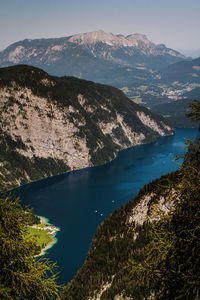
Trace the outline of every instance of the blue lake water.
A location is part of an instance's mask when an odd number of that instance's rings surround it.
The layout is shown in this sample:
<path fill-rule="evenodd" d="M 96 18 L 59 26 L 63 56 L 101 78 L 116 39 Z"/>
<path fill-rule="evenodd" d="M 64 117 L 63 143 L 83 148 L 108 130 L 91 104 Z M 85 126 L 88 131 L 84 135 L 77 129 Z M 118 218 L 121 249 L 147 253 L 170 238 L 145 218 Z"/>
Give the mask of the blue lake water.
<path fill-rule="evenodd" d="M 53 177 L 37 182 L 26 185 L 16 190 L 20 195 L 24 204 L 29 205 L 34 208 L 34 213 L 48 218 L 50 222 L 61 229 L 57 234 L 58 241 L 48 252 L 47 257 L 58 263 L 60 274 L 60 282 L 65 283 L 71 280 L 83 263 L 91 244 L 92 238 L 97 228 L 104 218 L 110 214 L 117 208 L 132 199 L 143 185 L 162 175 L 178 169 L 177 161 L 174 161 L 175 156 L 185 153 L 185 138 L 194 140 L 197 134 L 197 129 L 177 129 L 175 136 L 159 138 L 156 142 L 147 145 L 137 146 L 120 152 L 117 158 L 111 162 L 101 166 L 71 172 L 66 174 Z"/>

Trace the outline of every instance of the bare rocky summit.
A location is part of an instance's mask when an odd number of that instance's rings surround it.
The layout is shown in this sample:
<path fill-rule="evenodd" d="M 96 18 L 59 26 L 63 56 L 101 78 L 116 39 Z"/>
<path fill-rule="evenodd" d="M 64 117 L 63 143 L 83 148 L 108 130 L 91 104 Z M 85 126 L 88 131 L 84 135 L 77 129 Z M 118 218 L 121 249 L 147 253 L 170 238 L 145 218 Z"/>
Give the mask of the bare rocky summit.
<path fill-rule="evenodd" d="M 53 75 L 60 76 L 68 75 L 95 81 L 102 83 L 108 83 L 118 87 L 123 79 L 126 84 L 130 81 L 130 77 L 137 81 L 137 79 L 156 80 L 157 78 L 153 71 L 158 70 L 171 64 L 185 59 L 185 56 L 175 50 L 168 48 L 163 44 L 156 44 L 150 41 L 145 35 L 136 33 L 126 36 L 119 34 L 107 33 L 101 30 L 93 32 L 82 33 L 60 38 L 42 39 L 27 39 L 12 44 L 4 50 L 0 52 L 0 66 L 4 67 L 17 64 L 26 64 L 41 68 Z"/>

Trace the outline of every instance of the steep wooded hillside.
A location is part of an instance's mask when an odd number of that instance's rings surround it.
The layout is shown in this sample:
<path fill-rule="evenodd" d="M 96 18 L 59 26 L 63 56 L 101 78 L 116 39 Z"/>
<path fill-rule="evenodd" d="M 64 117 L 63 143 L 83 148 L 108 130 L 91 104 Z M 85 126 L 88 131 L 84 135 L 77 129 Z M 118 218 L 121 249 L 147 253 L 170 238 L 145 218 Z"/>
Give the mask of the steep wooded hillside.
<path fill-rule="evenodd" d="M 200 206 L 199 198 L 200 192 L 200 185 L 199 168 L 200 162 L 199 137 L 195 146 L 191 145 L 182 168 L 174 173 L 168 174 L 144 186 L 133 200 L 124 206 L 118 209 L 101 224 L 95 235 L 85 263 L 71 282 L 67 285 L 61 298 L 69 300 L 129 300 L 160 299 L 164 300 L 179 299 L 198 299 L 199 291 L 199 282 L 200 242 L 199 238 Z"/>
<path fill-rule="evenodd" d="M 130 100 L 118 89 L 71 77 L 56 77 L 50 76 L 40 69 L 24 65 L 0 69 L 0 111 L 1 115 L 0 126 L 0 178 L 1 186 L 7 189 L 32 181 L 73 170 L 105 163 L 115 158 L 119 150 L 139 144 L 154 141 L 158 136 L 173 134 L 172 128 L 165 122 L 164 118 L 154 115 L 148 110 L 135 104 Z"/>
<path fill-rule="evenodd" d="M 173 127 L 178 128 L 198 128 L 199 124 L 198 122 L 192 122 L 186 117 L 186 113 L 190 110 L 189 109 L 188 105 L 192 103 L 194 98 L 193 99 L 185 98 L 187 99 L 182 99 L 170 102 L 171 103 L 164 103 L 152 106 L 151 109 L 154 113 L 160 114 L 166 118 Z"/>

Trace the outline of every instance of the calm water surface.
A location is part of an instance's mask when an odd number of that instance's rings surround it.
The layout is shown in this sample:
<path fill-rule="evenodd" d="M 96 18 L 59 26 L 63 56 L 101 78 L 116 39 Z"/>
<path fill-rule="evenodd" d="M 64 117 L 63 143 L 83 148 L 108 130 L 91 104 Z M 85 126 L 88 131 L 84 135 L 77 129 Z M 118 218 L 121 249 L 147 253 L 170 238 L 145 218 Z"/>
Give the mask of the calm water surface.
<path fill-rule="evenodd" d="M 177 161 L 173 161 L 176 155 L 180 155 L 184 153 L 184 138 L 194 140 L 197 134 L 197 129 L 177 129 L 175 136 L 159 138 L 157 142 L 148 145 L 138 146 L 122 151 L 114 161 L 102 166 L 75 171 L 62 175 L 50 178 L 34 183 L 26 185 L 17 190 L 24 202 L 34 208 L 35 214 L 47 217 L 51 223 L 57 226 L 62 230 L 57 234 L 58 242 L 48 252 L 47 257 L 58 263 L 60 274 L 60 281 L 64 283 L 72 279 L 75 274 L 84 261 L 88 251 L 94 234 L 97 228 L 104 218 L 110 214 L 117 208 L 132 199 L 143 185 L 160 176 L 175 170 L 178 168 Z"/>

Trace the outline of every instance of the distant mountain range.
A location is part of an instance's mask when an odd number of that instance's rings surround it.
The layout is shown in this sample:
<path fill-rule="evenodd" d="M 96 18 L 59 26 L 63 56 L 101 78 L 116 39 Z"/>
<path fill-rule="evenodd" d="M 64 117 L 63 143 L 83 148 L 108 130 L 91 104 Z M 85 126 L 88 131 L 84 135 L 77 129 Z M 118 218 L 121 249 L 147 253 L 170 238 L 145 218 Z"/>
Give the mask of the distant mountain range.
<path fill-rule="evenodd" d="M 190 98 L 185 98 L 187 99 L 184 99 L 173 101 L 169 103 L 163 103 L 155 105 L 151 107 L 151 111 L 155 113 L 163 115 L 169 122 L 173 127 L 180 128 L 192 128 L 199 127 L 199 122 L 193 122 L 185 116 L 186 112 L 190 112 L 189 106 L 194 100 L 194 98 L 188 99 Z"/>
<path fill-rule="evenodd" d="M 129 76 L 139 78 L 148 77 L 152 77 L 152 70 L 157 70 L 179 61 L 187 58 L 183 54 L 168 48 L 162 44 L 157 45 L 148 40 L 147 36 L 140 34 L 134 34 L 126 36 L 110 34 L 100 30 L 100 31 L 85 33 L 61 38 L 49 39 L 35 39 L 33 40 L 27 39 L 13 44 L 0 53 L 0 67 L 9 66 L 15 64 L 27 64 L 42 68 L 51 74 L 60 76 L 65 75 L 70 75 L 103 83 L 107 83 L 116 85 L 122 81 L 126 81 Z"/>
<path fill-rule="evenodd" d="M 169 65 L 161 71 L 162 80 L 166 82 L 168 81 L 171 82 L 178 81 L 183 83 L 187 83 L 196 82 L 200 83 L 200 56 L 199 58 L 189 61 L 183 61 L 179 62 Z"/>
<path fill-rule="evenodd" d="M 116 35 L 99 30 L 95 32 L 83 33 L 61 38 L 24 40 L 13 44 L 0 53 L 0 67 L 10 66 L 18 64 L 26 64 L 41 68 L 52 75 L 61 76 L 72 76 L 114 86 L 121 89 L 132 100 L 149 108 L 153 106 L 187 97 L 187 93 L 191 93 L 190 98 L 197 93 L 200 86 L 200 58 L 195 59 L 187 58 L 179 52 L 168 48 L 162 44 L 157 45 L 153 43 L 143 34 L 134 34 L 126 36 L 122 35 Z M 183 118 L 188 125 L 188 121 Z"/>

